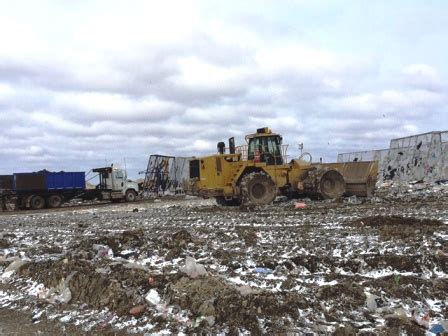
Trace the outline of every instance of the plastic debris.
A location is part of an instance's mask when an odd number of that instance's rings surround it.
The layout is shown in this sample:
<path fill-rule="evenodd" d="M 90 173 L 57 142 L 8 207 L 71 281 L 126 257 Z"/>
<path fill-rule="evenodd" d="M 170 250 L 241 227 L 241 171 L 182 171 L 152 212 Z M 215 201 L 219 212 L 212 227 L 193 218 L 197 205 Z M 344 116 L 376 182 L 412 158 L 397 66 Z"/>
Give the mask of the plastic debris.
<path fill-rule="evenodd" d="M 421 326 L 427 329 L 429 329 L 429 323 L 430 317 L 429 312 L 424 313 L 422 317 L 417 311 L 418 310 L 413 310 L 412 313 L 411 319 L 416 323 Z"/>
<path fill-rule="evenodd" d="M 348 204 L 359 205 L 363 203 L 364 202 L 355 195 L 348 197 L 344 199 L 344 203 Z"/>
<path fill-rule="evenodd" d="M 241 285 L 243 286 L 238 286 L 237 289 L 243 297 L 244 296 L 245 296 L 259 292 L 257 291 L 259 290 L 255 290 L 248 285 Z"/>
<path fill-rule="evenodd" d="M 158 305 L 160 303 L 161 299 L 158 293 L 155 289 L 151 289 L 148 293 L 145 298 L 148 302 L 154 305 Z"/>
<path fill-rule="evenodd" d="M 213 316 L 207 316 L 203 318 L 207 321 L 207 322 L 210 327 L 212 327 L 215 323 L 215 317 Z"/>
<path fill-rule="evenodd" d="M 148 281 L 149 285 L 153 287 L 157 285 L 157 281 L 155 277 L 150 276 L 149 278 L 148 276 Z"/>
<path fill-rule="evenodd" d="M 77 272 L 73 271 L 66 279 L 62 278 L 58 286 L 48 289 L 50 290 L 43 289 L 38 295 L 38 297 L 47 301 L 52 304 L 68 303 L 72 300 L 72 295 L 68 285 L 70 281 Z"/>
<path fill-rule="evenodd" d="M 138 316 L 142 315 L 145 311 L 146 309 L 146 305 L 142 304 L 144 305 L 140 305 L 134 306 L 134 307 L 130 309 L 129 313 L 134 316 Z"/>
<path fill-rule="evenodd" d="M 16 259 L 5 269 L 1 276 L 1 278 L 8 278 L 10 277 L 17 271 L 22 267 L 28 263 L 28 261 L 26 260 L 20 259 Z"/>
<path fill-rule="evenodd" d="M 215 317 L 213 316 L 200 316 L 193 321 L 192 320 L 191 326 L 195 328 L 199 326 L 201 323 L 201 322 L 205 320 L 211 328 L 215 323 Z"/>
<path fill-rule="evenodd" d="M 191 257 L 187 256 L 186 258 L 186 262 L 185 266 L 180 268 L 180 271 L 187 274 L 190 278 L 196 278 L 202 275 L 206 275 L 207 273 L 205 267 L 201 264 L 196 263 L 195 259 Z"/>
<path fill-rule="evenodd" d="M 110 246 L 104 245 L 94 244 L 93 247 L 94 250 L 97 251 L 95 258 L 96 259 L 108 257 L 113 257 L 114 255 L 112 249 L 108 247 Z"/>
<path fill-rule="evenodd" d="M 274 203 L 277 203 L 286 202 L 290 199 L 286 196 L 277 196 L 274 201 Z"/>
<path fill-rule="evenodd" d="M 261 267 L 257 267 L 256 269 L 255 267 L 255 272 L 257 273 L 268 274 L 273 272 L 273 270 L 268 268 Z"/>
<path fill-rule="evenodd" d="M 306 203 L 302 202 L 296 202 L 294 205 L 295 209 L 303 209 L 307 207 Z"/>
<path fill-rule="evenodd" d="M 439 323 L 432 326 L 430 330 L 429 328 L 429 332 L 433 333 L 437 335 L 443 333 L 448 332 L 448 320 L 443 320 L 445 321 L 440 321 Z"/>
<path fill-rule="evenodd" d="M 17 271 L 22 267 L 28 263 L 28 261 L 27 260 L 19 259 L 14 261 L 5 269 L 5 272 L 16 271 Z"/>
<path fill-rule="evenodd" d="M 366 305 L 369 311 L 374 312 L 376 312 L 377 309 L 384 306 L 384 300 L 378 296 L 370 294 L 366 294 L 367 298 L 366 301 Z"/>

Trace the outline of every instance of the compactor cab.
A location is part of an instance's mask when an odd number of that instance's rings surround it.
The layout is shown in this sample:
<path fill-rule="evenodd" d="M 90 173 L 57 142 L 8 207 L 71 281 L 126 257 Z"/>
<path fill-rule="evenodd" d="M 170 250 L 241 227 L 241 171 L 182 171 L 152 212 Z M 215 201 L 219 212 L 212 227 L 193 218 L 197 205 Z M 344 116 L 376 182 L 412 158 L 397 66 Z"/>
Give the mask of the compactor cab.
<path fill-rule="evenodd" d="M 272 133 L 268 128 L 259 128 L 256 134 L 246 136 L 246 140 L 248 143 L 248 160 L 252 160 L 255 162 L 263 162 L 269 165 L 283 165 L 283 159 L 281 147 L 282 143 L 282 138 L 280 135 Z"/>

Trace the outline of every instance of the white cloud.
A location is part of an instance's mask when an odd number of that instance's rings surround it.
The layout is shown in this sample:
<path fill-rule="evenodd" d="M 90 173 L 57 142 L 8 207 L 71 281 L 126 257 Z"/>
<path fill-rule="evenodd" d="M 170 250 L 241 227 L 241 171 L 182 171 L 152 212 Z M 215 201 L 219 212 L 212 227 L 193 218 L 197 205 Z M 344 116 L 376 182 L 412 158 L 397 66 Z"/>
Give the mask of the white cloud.
<path fill-rule="evenodd" d="M 302 9 L 318 12 L 322 4 L 290 1 L 286 7 L 273 1 L 262 5 L 258 2 L 235 3 L 192 1 L 136 1 L 131 4 L 118 1 L 64 2 L 42 1 L 31 3 L 20 0 L 0 7 L 0 45 L 8 47 L 0 49 L 0 122 L 6 126 L 0 135 L 0 172 L 35 169 L 85 169 L 126 157 L 129 166 L 143 171 L 148 155 L 155 153 L 173 155 L 198 155 L 215 152 L 217 142 L 236 135 L 238 144 L 244 141 L 244 135 L 264 125 L 283 135 L 286 143 L 304 142 L 314 156 L 335 157 L 338 151 L 387 145 L 389 137 L 448 127 L 443 118 L 447 109 L 447 95 L 444 72 L 429 61 L 401 60 L 402 54 L 394 54 L 399 64 L 387 63 L 394 55 L 383 58 L 383 50 L 373 53 L 330 40 L 322 44 L 320 37 L 333 34 L 333 29 L 306 19 L 296 20 Z"/>

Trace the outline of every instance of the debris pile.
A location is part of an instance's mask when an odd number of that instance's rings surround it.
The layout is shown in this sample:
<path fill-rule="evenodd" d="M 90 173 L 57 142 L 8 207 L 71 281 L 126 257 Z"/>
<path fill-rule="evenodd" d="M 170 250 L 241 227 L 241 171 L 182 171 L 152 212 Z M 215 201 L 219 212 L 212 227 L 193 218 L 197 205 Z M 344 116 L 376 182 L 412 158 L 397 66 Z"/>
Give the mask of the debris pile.
<path fill-rule="evenodd" d="M 448 279 L 448 198 L 442 197 L 416 203 L 397 200 L 387 205 L 358 198 L 342 201 L 319 201 L 303 200 L 307 207 L 295 209 L 296 200 L 252 209 L 217 207 L 207 200 L 169 201 L 145 204 L 136 212 L 125 204 L 100 211 L 93 209 L 3 216 L 0 253 L 0 308 L 22 314 L 25 308 L 33 313 L 33 320 L 40 325 L 52 320 L 66 328 L 77 328 L 90 334 L 133 333 L 140 335 L 155 333 L 218 334 L 273 334 L 298 333 L 371 334 L 404 333 L 416 335 L 446 330 Z"/>

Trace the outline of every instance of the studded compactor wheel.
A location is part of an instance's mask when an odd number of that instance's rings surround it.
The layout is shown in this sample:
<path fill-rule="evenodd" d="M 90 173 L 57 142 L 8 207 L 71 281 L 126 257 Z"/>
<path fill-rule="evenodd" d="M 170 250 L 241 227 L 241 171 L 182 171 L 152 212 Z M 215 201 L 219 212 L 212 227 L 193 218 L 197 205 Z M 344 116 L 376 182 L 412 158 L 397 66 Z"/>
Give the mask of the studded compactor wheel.
<path fill-rule="evenodd" d="M 268 204 L 272 203 L 275 198 L 277 194 L 277 188 L 275 184 L 272 180 L 267 174 L 260 172 L 255 172 L 247 175 L 243 177 L 240 183 L 241 194 L 242 198 L 242 204 L 248 204 L 259 205 Z"/>
<path fill-rule="evenodd" d="M 319 185 L 319 191 L 321 196 L 326 199 L 333 199 L 338 198 L 343 196 L 346 190 L 345 183 L 343 176 L 339 172 L 335 170 L 330 170 L 323 173 L 320 178 Z"/>

